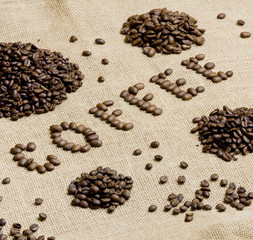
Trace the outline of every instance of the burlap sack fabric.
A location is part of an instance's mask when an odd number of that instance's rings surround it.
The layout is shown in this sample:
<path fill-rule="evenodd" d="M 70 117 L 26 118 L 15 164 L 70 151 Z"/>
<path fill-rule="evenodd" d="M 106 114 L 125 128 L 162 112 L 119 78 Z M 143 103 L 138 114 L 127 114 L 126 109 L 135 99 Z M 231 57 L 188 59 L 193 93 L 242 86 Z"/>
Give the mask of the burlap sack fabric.
<path fill-rule="evenodd" d="M 235 162 L 225 162 L 212 155 L 202 153 L 196 136 L 188 133 L 193 126 L 191 122 L 193 117 L 207 114 L 215 108 L 227 105 L 232 108 L 244 106 L 252 107 L 252 80 L 253 38 L 241 39 L 239 35 L 241 31 L 253 31 L 253 2 L 249 0 L 182 0 L 178 1 L 168 0 L 137 0 L 47 0 L 2 0 L 0 5 L 1 33 L 1 41 L 6 42 L 16 41 L 31 42 L 40 47 L 62 52 L 64 56 L 79 64 L 85 76 L 83 87 L 73 94 L 52 112 L 42 115 L 33 115 L 15 122 L 1 118 L 0 149 L 1 153 L 0 170 L 0 178 L 11 176 L 12 182 L 7 186 L 0 185 L 0 193 L 3 197 L 0 207 L 0 216 L 8 221 L 7 231 L 13 222 L 20 222 L 24 228 L 37 221 L 38 213 L 43 212 L 48 213 L 48 219 L 40 225 L 39 234 L 54 235 L 60 240 L 112 239 L 253 239 L 253 207 L 248 207 L 243 211 L 237 211 L 228 206 L 226 212 L 218 213 L 214 208 L 211 212 L 197 211 L 191 223 L 184 223 L 184 215 L 175 216 L 162 211 L 170 192 L 183 193 L 187 200 L 191 200 L 201 180 L 208 179 L 212 173 L 218 173 L 220 177 L 244 186 L 249 190 L 253 191 L 252 166 L 252 154 L 242 156 Z M 150 59 L 141 53 L 141 49 L 124 43 L 124 36 L 119 34 L 122 25 L 130 15 L 146 12 L 153 8 L 163 8 L 187 12 L 198 20 L 199 27 L 206 29 L 206 43 L 201 47 L 195 47 L 178 55 L 167 55 L 158 54 Z M 110 167 L 126 175 L 131 175 L 135 181 L 131 199 L 109 216 L 105 210 L 93 210 L 70 207 L 71 196 L 67 195 L 66 190 L 69 183 L 83 172 L 92 170 L 101 165 Z M 103 146 L 86 153 L 75 153 L 65 152 L 51 143 L 48 130 L 50 125 L 59 123 L 65 120 L 84 124 L 95 130 L 103 141 Z M 62 163 L 55 171 L 40 175 L 35 171 L 29 172 L 15 164 L 9 151 L 16 143 L 27 143 L 35 140 L 38 149 L 30 155 L 40 163 L 45 163 L 46 154 L 56 154 Z M 183 102 L 149 81 L 150 77 L 163 71 L 169 67 L 175 71 L 168 79 L 173 80 L 183 76 L 187 81 L 185 88 L 203 85 L 207 90 L 189 102 Z M 180 61 L 199 53 L 205 53 L 207 61 L 215 62 L 217 70 L 234 70 L 234 77 L 216 85 L 180 65 Z M 116 101 L 112 109 L 121 108 L 123 112 L 120 120 L 134 123 L 134 129 L 128 132 L 118 131 L 88 114 L 88 109 L 107 99 Z M 119 96 L 120 92 L 138 82 L 142 82 L 147 86 L 138 94 L 141 98 L 145 93 L 152 92 L 155 96 L 152 102 L 165 111 L 161 116 L 155 117 L 125 103 Z M 214 206 L 222 201 L 225 190 L 220 188 L 218 183 L 211 183 L 211 198 L 204 201 Z M 66 132 L 64 136 L 75 142 L 84 143 L 82 137 L 72 132 Z M 182 186 L 178 186 L 176 180 L 179 175 L 185 175 L 188 181 Z M 149 149 L 149 143 L 157 139 L 161 143 L 159 149 Z M 107 43 L 102 46 L 94 45 L 94 39 L 101 36 Z M 169 182 L 163 185 L 158 184 L 161 175 L 169 175 Z M 41 197 L 45 200 L 42 206 L 33 206 L 35 197 Z M 186 171 L 179 168 L 179 162 L 184 160 L 190 164 Z M 154 213 L 147 213 L 150 204 L 157 204 L 158 210 Z M 165 156 L 161 162 L 153 162 L 153 158 L 156 153 Z M 141 156 L 136 157 L 131 154 L 135 148 L 140 148 L 143 152 Z M 81 52 L 88 49 L 93 53 L 89 58 L 81 57 Z M 227 15 L 225 20 L 217 20 L 216 15 L 224 11 Z M 144 169 L 147 162 L 152 162 L 155 166 L 149 172 Z M 68 42 L 70 35 L 75 35 L 79 38 L 76 43 Z M 242 27 L 235 25 L 238 19 L 246 20 L 246 24 Z M 105 57 L 111 62 L 106 66 L 102 65 L 100 60 Z M 96 81 L 101 74 L 106 80 L 101 84 Z"/>

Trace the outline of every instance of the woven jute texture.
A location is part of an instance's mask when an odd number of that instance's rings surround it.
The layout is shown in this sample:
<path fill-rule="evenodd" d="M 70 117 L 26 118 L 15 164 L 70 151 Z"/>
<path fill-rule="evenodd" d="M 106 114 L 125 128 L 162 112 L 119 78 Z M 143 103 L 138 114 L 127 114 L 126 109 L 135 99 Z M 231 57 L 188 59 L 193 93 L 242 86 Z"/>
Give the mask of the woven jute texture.
<path fill-rule="evenodd" d="M 76 92 L 69 95 L 68 100 L 56 107 L 55 111 L 41 115 L 35 115 L 13 122 L 8 119 L 0 119 L 0 178 L 10 176 L 12 181 L 9 185 L 0 185 L 0 193 L 3 197 L 0 207 L 0 217 L 7 219 L 6 232 L 14 221 L 21 223 L 24 228 L 37 221 L 38 213 L 43 212 L 48 213 L 48 219 L 40 224 L 38 234 L 53 235 L 62 240 L 121 239 L 229 239 L 253 239 L 253 206 L 248 207 L 242 211 L 237 211 L 228 206 L 226 212 L 220 214 L 214 209 L 208 212 L 197 211 L 192 222 L 184 224 L 184 214 L 176 216 L 163 212 L 163 207 L 167 203 L 167 195 L 172 192 L 185 194 L 185 200 L 192 200 L 201 180 L 208 179 L 212 173 L 253 190 L 253 173 L 252 154 L 238 157 L 238 161 L 225 162 L 210 154 L 202 153 L 197 136 L 189 134 L 193 125 L 191 121 L 193 117 L 207 114 L 214 109 L 226 105 L 232 108 L 244 106 L 252 107 L 253 86 L 252 81 L 253 38 L 243 39 L 239 37 L 241 31 L 253 31 L 253 2 L 249 0 L 148 0 L 47 0 L 0 0 L 0 17 L 1 23 L 0 34 L 2 42 L 32 42 L 39 47 L 61 52 L 73 62 L 78 63 L 85 76 L 82 87 Z M 198 20 L 199 28 L 206 28 L 206 43 L 200 47 L 195 46 L 179 55 L 166 55 L 158 54 L 152 58 L 143 55 L 141 49 L 124 43 L 124 37 L 119 33 L 122 25 L 131 15 L 144 13 L 154 8 L 164 8 L 186 12 Z M 83 172 L 92 170 L 99 166 L 110 167 L 119 172 L 133 177 L 134 183 L 131 199 L 112 214 L 107 214 L 105 210 L 90 210 L 69 206 L 73 197 L 67 195 L 68 184 Z M 52 144 L 49 134 L 49 126 L 63 121 L 73 121 L 90 127 L 97 132 L 104 145 L 87 153 L 74 153 L 66 152 Z M 63 162 L 55 171 L 40 175 L 35 171 L 31 172 L 17 166 L 8 150 L 17 143 L 27 143 L 33 140 L 37 145 L 37 150 L 29 155 L 43 165 L 48 154 L 55 154 Z M 174 81 L 182 76 L 188 83 L 182 88 L 204 86 L 207 90 L 190 101 L 184 102 L 149 81 L 150 77 L 163 71 L 169 67 L 175 71 L 168 79 Z M 234 70 L 234 77 L 216 85 L 192 71 L 181 66 L 180 61 L 203 52 L 207 58 L 202 62 L 213 61 L 216 65 L 215 71 Z M 152 116 L 125 102 L 119 96 L 121 91 L 138 82 L 143 82 L 146 88 L 138 94 L 139 98 L 150 92 L 154 94 L 153 103 L 164 110 L 163 114 L 157 117 Z M 134 123 L 134 128 L 127 132 L 116 130 L 88 113 L 88 109 L 107 99 L 115 100 L 115 104 L 109 111 L 119 108 L 123 110 L 120 120 Z M 222 202 L 225 189 L 221 189 L 218 182 L 211 184 L 211 197 L 203 202 L 213 205 Z M 79 135 L 69 131 L 64 133 L 64 137 L 77 143 L 84 143 L 84 139 Z M 184 185 L 178 186 L 176 180 L 179 175 L 185 175 L 187 180 Z M 35 197 L 41 197 L 45 200 L 42 206 L 33 206 Z M 161 175 L 169 175 L 169 181 L 163 185 L 158 184 Z M 185 170 L 179 169 L 179 162 L 184 160 L 189 163 L 189 168 Z M 155 140 L 160 141 L 160 147 L 152 150 L 148 145 Z M 99 37 L 105 39 L 106 45 L 95 45 L 94 40 Z M 160 162 L 153 162 L 154 154 L 161 154 L 165 158 Z M 152 204 L 156 204 L 159 210 L 148 214 L 147 209 Z M 92 55 L 86 58 L 81 56 L 82 50 L 91 50 Z M 225 20 L 219 20 L 215 17 L 221 12 L 227 13 Z M 147 162 L 152 162 L 154 166 L 150 172 L 144 169 Z M 137 157 L 131 154 L 138 147 L 144 152 Z M 70 35 L 76 35 L 79 40 L 74 43 L 69 43 Z M 235 24 L 238 19 L 244 19 L 246 24 L 240 27 Z M 101 58 L 108 58 L 110 62 L 107 66 L 101 64 Z M 105 83 L 98 83 L 97 78 L 102 75 L 105 79 Z"/>

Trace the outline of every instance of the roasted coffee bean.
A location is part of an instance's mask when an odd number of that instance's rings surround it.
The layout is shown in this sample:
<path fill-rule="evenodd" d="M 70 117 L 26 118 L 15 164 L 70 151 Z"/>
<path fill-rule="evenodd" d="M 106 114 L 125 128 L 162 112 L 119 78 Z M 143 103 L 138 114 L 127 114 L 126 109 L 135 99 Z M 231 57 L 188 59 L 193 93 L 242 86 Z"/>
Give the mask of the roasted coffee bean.
<path fill-rule="evenodd" d="M 100 83 L 105 81 L 105 78 L 103 76 L 99 76 L 101 77 L 98 77 L 98 82 L 100 82 Z"/>
<path fill-rule="evenodd" d="M 188 69 L 192 69 L 197 65 L 193 62 L 189 62 L 187 66 L 185 67 Z"/>
<path fill-rule="evenodd" d="M 90 56 L 91 54 L 92 53 L 88 50 L 86 50 L 82 52 L 82 56 Z"/>
<path fill-rule="evenodd" d="M 226 14 L 224 13 L 220 13 L 217 15 L 217 19 L 224 19 L 226 16 Z"/>
<path fill-rule="evenodd" d="M 97 38 L 96 40 L 95 38 L 95 43 L 101 45 L 105 44 L 105 40 L 101 38 Z"/>
<path fill-rule="evenodd" d="M 22 153 L 20 152 L 24 151 L 19 148 L 15 147 L 16 148 L 11 148 L 10 153 L 14 155 L 18 153 Z"/>
<path fill-rule="evenodd" d="M 175 208 L 176 209 L 173 209 L 172 213 L 173 215 L 177 215 L 182 211 L 179 209 Z"/>
<path fill-rule="evenodd" d="M 153 212 L 157 210 L 157 206 L 155 205 L 151 205 L 148 209 L 149 212 Z"/>
<path fill-rule="evenodd" d="M 36 232 L 39 228 L 40 227 L 36 224 L 32 224 L 30 227 L 30 229 L 32 232 Z"/>
<path fill-rule="evenodd" d="M 175 193 L 171 193 L 170 195 L 169 193 L 168 200 L 170 201 L 177 198 L 177 195 Z"/>
<path fill-rule="evenodd" d="M 174 71 L 170 68 L 167 69 L 163 72 L 168 76 L 172 74 L 173 72 Z"/>
<path fill-rule="evenodd" d="M 146 94 L 143 98 L 144 101 L 151 101 L 153 98 L 154 97 L 153 94 L 149 93 L 150 94 Z"/>
<path fill-rule="evenodd" d="M 150 147 L 153 148 L 158 148 L 160 144 L 158 141 L 153 141 L 152 143 L 151 141 Z"/>
<path fill-rule="evenodd" d="M 122 110 L 121 109 L 117 109 L 113 111 L 112 114 L 116 116 L 120 116 L 122 114 Z"/>
<path fill-rule="evenodd" d="M 208 204 L 206 204 L 203 206 L 203 210 L 210 211 L 212 208 L 212 206 Z"/>
<path fill-rule="evenodd" d="M 215 66 L 216 65 L 212 62 L 208 62 L 203 66 L 207 69 L 213 69 Z"/>
<path fill-rule="evenodd" d="M 159 72 L 158 77 L 161 78 L 165 79 L 167 75 L 164 73 L 160 73 Z"/>
<path fill-rule="evenodd" d="M 160 179 L 160 183 L 163 184 L 167 182 L 168 181 L 168 177 L 166 176 L 161 176 Z"/>
<path fill-rule="evenodd" d="M 182 98 L 184 101 L 188 101 L 188 100 L 192 99 L 192 95 L 188 93 L 185 93 L 182 97 Z"/>
<path fill-rule="evenodd" d="M 43 213 L 40 213 L 39 216 L 39 220 L 42 221 L 46 220 L 47 218 L 47 214 Z"/>
<path fill-rule="evenodd" d="M 52 163 L 48 162 L 44 164 L 44 168 L 45 167 L 47 171 L 52 171 L 56 168 L 55 167 Z"/>
<path fill-rule="evenodd" d="M 219 212 L 222 212 L 226 210 L 226 207 L 222 204 L 218 204 L 217 203 L 216 208 Z"/>
<path fill-rule="evenodd" d="M 172 209 L 172 205 L 167 204 L 167 205 L 164 206 L 164 211 L 167 212 L 171 210 Z"/>
<path fill-rule="evenodd" d="M 91 149 L 91 145 L 89 144 L 87 144 L 83 146 L 80 150 L 82 152 L 87 152 Z"/>
<path fill-rule="evenodd" d="M 203 74 L 207 69 L 205 67 L 201 67 L 197 69 L 196 72 L 200 74 Z"/>
<path fill-rule="evenodd" d="M 205 91 L 205 88 L 202 86 L 198 86 L 196 89 L 197 93 L 201 93 Z"/>
<path fill-rule="evenodd" d="M 194 57 L 198 60 L 199 60 L 199 61 L 204 59 L 205 57 L 205 55 L 203 54 L 199 54 Z"/>
<path fill-rule="evenodd" d="M 251 33 L 247 32 L 241 32 L 240 35 L 241 38 L 247 38 L 251 37 Z"/>
<path fill-rule="evenodd" d="M 51 236 L 46 239 L 48 240 L 53 240 L 57 239 L 53 236 Z"/>
<path fill-rule="evenodd" d="M 154 116 L 158 116 L 162 114 L 163 112 L 163 110 L 159 108 L 156 108 L 153 112 L 153 113 Z"/>
<path fill-rule="evenodd" d="M 153 166 L 151 163 L 147 163 L 145 167 L 147 171 L 148 170 L 150 170 L 154 167 Z"/>
<path fill-rule="evenodd" d="M 104 65 L 108 65 L 109 64 L 109 60 L 104 58 L 104 59 L 101 60 L 101 63 Z"/>
<path fill-rule="evenodd" d="M 193 220 L 193 215 L 187 215 L 186 213 L 185 222 L 189 222 Z"/>
<path fill-rule="evenodd" d="M 163 158 L 163 156 L 159 155 L 155 155 L 154 158 L 155 161 L 161 161 Z"/>
<path fill-rule="evenodd" d="M 76 42 L 78 40 L 77 37 L 73 35 L 73 36 L 70 37 L 69 41 L 72 42 Z"/>
<path fill-rule="evenodd" d="M 34 162 L 31 162 L 27 167 L 28 172 L 29 171 L 33 171 L 37 168 L 38 164 L 39 163 L 32 161 Z"/>
<path fill-rule="evenodd" d="M 190 61 L 188 60 L 185 60 L 181 61 L 181 63 L 182 66 L 187 66 L 188 65 Z"/>
<path fill-rule="evenodd" d="M 6 225 L 6 220 L 3 218 L 1 218 L 0 221 L 0 226 L 2 227 Z"/>
<path fill-rule="evenodd" d="M 223 187 L 227 186 L 228 182 L 227 180 L 223 179 L 221 179 L 220 184 L 221 187 Z"/>
<path fill-rule="evenodd" d="M 2 180 L 2 184 L 9 184 L 11 181 L 10 177 L 7 177 Z"/>
<path fill-rule="evenodd" d="M 176 80 L 176 84 L 179 86 L 184 86 L 182 85 L 186 84 L 186 80 L 184 78 L 180 78 Z"/>
<path fill-rule="evenodd" d="M 193 96 L 195 96 L 199 93 L 193 88 L 188 88 L 187 91 L 189 93 Z"/>
<path fill-rule="evenodd" d="M 180 185 L 185 183 L 186 179 L 185 176 L 179 176 L 177 182 L 179 183 L 177 184 L 181 184 Z"/>
<path fill-rule="evenodd" d="M 146 13 L 139 15 L 135 15 L 128 18 L 127 22 L 124 23 L 120 33 L 126 35 L 125 40 L 126 43 L 130 43 L 134 46 L 143 47 L 143 53 L 150 57 L 154 56 L 156 52 L 166 54 L 178 54 L 182 52 L 182 50 L 190 49 L 192 44 L 200 45 L 204 44 L 205 40 L 202 35 L 205 31 L 204 29 L 198 29 L 196 23 L 198 22 L 187 14 L 169 11 L 165 8 L 161 9 L 154 9 Z M 167 35 L 170 33 L 172 35 Z"/>
<path fill-rule="evenodd" d="M 188 163 L 184 161 L 182 161 L 180 162 L 180 166 L 182 169 L 186 169 L 188 167 Z"/>
<path fill-rule="evenodd" d="M 37 205 L 37 206 L 42 204 L 43 203 L 43 199 L 41 198 L 36 198 L 34 204 Z"/>
<path fill-rule="evenodd" d="M 224 72 L 220 71 L 218 72 L 218 76 L 219 76 L 223 79 L 221 80 L 226 80 L 228 78 L 226 74 Z"/>
<path fill-rule="evenodd" d="M 114 103 L 114 101 L 112 100 L 107 100 L 102 103 L 105 104 L 108 108 L 108 106 L 112 106 Z"/>
<path fill-rule="evenodd" d="M 237 25 L 242 26 L 246 23 L 245 22 L 244 20 L 237 20 Z"/>
<path fill-rule="evenodd" d="M 42 165 L 37 165 L 36 168 L 37 172 L 41 174 L 45 173 L 47 171 L 45 167 Z M 31 165 L 30 163 L 29 167 Z"/>
<path fill-rule="evenodd" d="M 142 151 L 140 149 L 136 149 L 135 151 L 134 149 L 133 155 L 137 156 L 140 155 L 141 155 Z"/>
<path fill-rule="evenodd" d="M 233 72 L 231 71 L 227 71 L 226 73 L 227 77 L 232 77 L 233 76 Z"/>
<path fill-rule="evenodd" d="M 210 178 L 212 182 L 213 181 L 217 181 L 219 177 L 218 174 L 212 174 Z"/>
<path fill-rule="evenodd" d="M 36 144 L 34 142 L 30 142 L 27 144 L 26 151 L 30 151 L 31 152 L 36 150 Z"/>

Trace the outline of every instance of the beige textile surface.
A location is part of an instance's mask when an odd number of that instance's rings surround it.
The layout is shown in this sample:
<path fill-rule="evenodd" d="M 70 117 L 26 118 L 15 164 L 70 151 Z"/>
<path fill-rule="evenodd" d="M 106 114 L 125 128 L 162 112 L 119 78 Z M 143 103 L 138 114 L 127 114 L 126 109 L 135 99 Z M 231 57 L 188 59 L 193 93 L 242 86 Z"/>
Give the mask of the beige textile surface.
<path fill-rule="evenodd" d="M 170 192 L 183 193 L 186 199 L 191 200 L 201 180 L 206 179 L 213 173 L 218 173 L 221 178 L 225 178 L 253 191 L 253 173 L 252 154 L 242 156 L 235 162 L 225 162 L 210 154 L 203 154 L 196 135 L 188 133 L 193 126 L 191 122 L 193 117 L 207 114 L 214 109 L 226 105 L 232 108 L 243 106 L 252 107 L 253 86 L 252 82 L 253 38 L 243 39 L 239 37 L 240 31 L 253 31 L 253 1 L 246 0 L 124 0 L 1 0 L 0 8 L 1 34 L 1 41 L 5 42 L 18 41 L 34 43 L 39 47 L 61 52 L 72 61 L 78 63 L 85 76 L 83 87 L 73 94 L 52 112 L 42 115 L 33 115 L 15 122 L 5 119 L 0 119 L 1 130 L 0 135 L 0 179 L 10 175 L 12 182 L 5 186 L 0 184 L 0 193 L 3 197 L 0 207 L 0 217 L 6 218 L 8 222 L 7 231 L 13 222 L 20 222 L 25 228 L 37 221 L 38 213 L 43 212 L 48 213 L 48 219 L 40 224 L 39 234 L 54 235 L 60 240 L 112 239 L 253 239 L 253 207 L 248 207 L 243 211 L 237 211 L 228 206 L 226 212 L 218 213 L 214 208 L 211 212 L 197 211 L 191 223 L 184 223 L 184 214 L 177 216 L 162 211 Z M 160 7 L 186 12 L 197 19 L 199 27 L 207 30 L 205 35 L 206 43 L 200 47 L 195 46 L 179 55 L 164 55 L 158 54 L 151 59 L 143 55 L 141 49 L 124 43 L 124 36 L 119 34 L 122 25 L 129 16 Z M 110 167 L 126 175 L 131 175 L 135 181 L 131 199 L 109 216 L 105 210 L 93 210 L 70 207 L 72 197 L 65 194 L 68 184 L 83 172 L 92 170 L 101 165 Z M 66 120 L 84 124 L 97 131 L 104 145 L 87 153 L 75 153 L 65 152 L 51 143 L 48 130 L 50 125 Z M 56 154 L 63 163 L 55 171 L 40 175 L 17 166 L 8 150 L 17 143 L 27 143 L 35 140 L 38 149 L 29 155 L 40 163 L 44 163 L 47 154 Z M 188 80 L 185 88 L 205 85 L 206 91 L 189 102 L 183 102 L 149 81 L 149 77 L 164 71 L 170 66 L 175 72 L 168 78 L 173 81 L 182 76 Z M 228 80 L 218 84 L 213 83 L 180 65 L 181 60 L 200 53 L 206 53 L 206 61 L 215 61 L 216 70 L 234 70 L 234 76 Z M 134 129 L 128 132 L 118 131 L 88 114 L 88 109 L 107 99 L 112 99 L 116 102 L 110 109 L 123 109 L 122 121 L 134 122 Z M 143 82 L 147 86 L 139 94 L 139 98 L 151 91 L 154 95 L 153 103 L 165 110 L 161 116 L 155 117 L 125 103 L 119 96 L 120 92 L 138 82 Z M 214 206 L 222 201 L 224 190 L 218 187 L 218 183 L 211 183 L 211 198 L 204 201 Z M 67 131 L 64 136 L 70 140 L 80 143 L 84 142 L 81 136 Z M 185 175 L 188 181 L 182 186 L 178 186 L 176 180 L 179 175 Z M 161 144 L 158 149 L 149 149 L 149 143 L 154 140 L 159 140 Z M 161 175 L 169 175 L 169 182 L 161 186 L 158 182 Z M 93 40 L 100 36 L 107 42 L 102 46 L 95 45 Z M 181 170 L 178 165 L 183 159 L 189 163 L 188 170 Z M 157 204 L 158 210 L 154 213 L 147 213 L 147 207 L 152 204 Z M 35 207 L 33 203 L 36 197 L 42 197 L 44 201 L 43 205 Z M 131 155 L 135 148 L 142 148 L 143 154 L 137 157 Z M 165 158 L 160 162 L 153 162 L 154 154 L 161 154 Z M 87 58 L 81 56 L 81 51 L 91 49 L 92 55 Z M 224 20 L 217 20 L 216 15 L 223 11 L 228 15 Z M 155 165 L 149 173 L 144 168 L 149 161 Z M 238 19 L 244 19 L 247 23 L 241 27 L 235 24 Z M 74 43 L 68 41 L 71 35 L 77 35 L 78 41 Z M 111 62 L 106 66 L 102 65 L 100 60 L 105 57 Z M 105 83 L 98 83 L 97 78 L 101 75 L 105 77 Z"/>

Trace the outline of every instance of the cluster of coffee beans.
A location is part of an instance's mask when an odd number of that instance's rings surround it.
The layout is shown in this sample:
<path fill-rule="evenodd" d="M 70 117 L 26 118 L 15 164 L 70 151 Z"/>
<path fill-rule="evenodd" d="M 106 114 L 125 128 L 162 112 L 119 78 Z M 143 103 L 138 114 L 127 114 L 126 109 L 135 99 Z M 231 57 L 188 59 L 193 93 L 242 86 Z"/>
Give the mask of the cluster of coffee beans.
<path fill-rule="evenodd" d="M 95 131 L 94 131 L 90 128 L 82 124 L 78 125 L 74 122 L 69 123 L 65 122 L 63 122 L 59 125 L 54 125 L 50 126 L 51 138 L 53 139 L 53 143 L 57 145 L 57 147 L 62 148 L 67 151 L 78 152 L 78 151 L 85 152 L 89 151 L 92 147 L 100 147 L 102 146 L 102 142 L 99 138 Z M 82 134 L 85 136 L 86 140 L 88 143 L 83 146 L 80 144 L 76 144 L 72 142 L 69 142 L 61 137 L 62 131 L 66 131 L 67 130 L 72 130 L 76 132 L 74 133 Z"/>
<path fill-rule="evenodd" d="M 32 152 L 36 150 L 36 144 L 33 142 L 29 142 L 26 146 L 22 144 L 16 144 L 14 148 L 11 148 L 10 153 L 14 155 L 13 160 L 18 162 L 18 166 L 27 168 L 27 170 L 32 171 L 33 171 L 36 169 L 38 173 L 42 174 L 48 171 L 52 171 L 56 168 L 54 167 L 60 165 L 61 162 L 59 161 L 55 155 L 48 155 L 47 158 L 48 162 L 47 162 L 43 165 L 41 165 L 36 162 L 35 162 L 33 158 L 26 158 L 23 152 L 24 151 Z"/>
<path fill-rule="evenodd" d="M 218 83 L 222 81 L 223 80 L 227 80 L 228 78 L 233 76 L 233 72 L 232 71 L 228 71 L 225 73 L 221 71 L 217 72 L 212 71 L 211 68 L 212 70 L 215 66 L 216 65 L 212 62 L 208 62 L 203 66 L 202 67 L 199 63 L 199 61 L 204 59 L 205 57 L 205 55 L 203 54 L 199 54 L 194 57 L 189 57 L 191 58 L 182 61 L 181 64 L 181 65 L 186 66 L 187 69 L 191 69 L 195 71 L 197 72 L 195 73 L 201 74 L 208 79 L 212 80 L 213 83 Z"/>
<path fill-rule="evenodd" d="M 161 9 L 154 9 L 146 13 L 139 15 L 134 15 L 128 18 L 127 22 L 124 23 L 120 33 L 126 35 L 125 40 L 126 43 L 130 43 L 134 46 L 142 47 L 144 54 L 150 57 L 154 56 L 156 53 L 171 54 L 178 54 L 185 50 L 190 49 L 192 44 L 203 45 L 205 41 L 204 37 L 201 35 L 206 31 L 203 29 L 198 29 L 196 24 L 197 20 L 187 14 L 183 12 L 182 13 L 169 11 L 165 8 Z"/>
<path fill-rule="evenodd" d="M 245 155 L 249 152 L 253 152 L 253 108 L 246 108 L 244 107 L 233 110 L 230 109 L 225 105 L 222 110 L 216 109 L 209 114 L 209 116 L 202 116 L 201 118 L 197 117 L 193 119 L 193 123 L 196 123 L 198 126 L 192 129 L 191 133 L 199 132 L 199 139 L 203 147 L 203 152 L 208 152 L 216 155 L 226 161 L 237 160 L 234 156 L 241 153 L 241 154 Z"/>
<path fill-rule="evenodd" d="M 178 98 L 180 98 L 185 101 L 187 101 L 198 95 L 198 93 L 201 93 L 205 91 L 205 88 L 202 86 L 198 86 L 196 89 L 191 87 L 187 89 L 187 91 L 182 90 L 180 87 L 186 84 L 186 80 L 184 78 L 180 78 L 175 81 L 177 82 L 172 82 L 168 80 L 166 80 L 166 77 L 172 74 L 173 70 L 169 68 L 170 69 L 165 70 L 164 73 L 160 73 L 157 75 L 155 75 L 150 78 L 150 82 L 155 83 L 160 86 L 161 89 L 164 89 L 174 95 Z"/>
<path fill-rule="evenodd" d="M 112 112 L 112 114 L 108 114 L 107 111 L 108 111 L 108 107 L 113 105 L 114 103 L 115 102 L 111 100 L 107 100 L 102 103 L 99 103 L 94 107 L 89 110 L 89 113 L 94 115 L 95 117 L 99 118 L 103 121 L 106 121 L 107 124 L 110 124 L 111 127 L 115 127 L 116 129 L 121 130 L 127 131 L 132 129 L 135 126 L 131 123 L 127 123 L 120 121 L 117 117 L 121 115 L 122 114 L 122 110 L 121 109 L 117 109 Z"/>
<path fill-rule="evenodd" d="M 82 86 L 82 80 L 84 76 L 79 69 L 77 64 L 70 63 L 68 58 L 63 58 L 62 54 L 58 52 L 52 52 L 46 49 L 40 49 L 30 43 L 25 43 L 18 42 L 14 43 L 0 43 L 0 64 L 1 68 L 0 79 L 0 117 L 9 117 L 13 120 L 17 120 L 22 117 L 31 115 L 33 113 L 39 114 L 54 110 L 56 106 L 60 104 L 63 100 L 67 99 L 66 93 L 74 92 L 80 87 Z"/>
<path fill-rule="evenodd" d="M 10 231 L 10 236 L 14 237 L 13 238 L 13 239 L 20 240 L 45 240 L 45 239 L 49 240 L 53 240 L 57 239 L 53 236 L 51 236 L 47 238 L 43 235 L 39 236 L 40 237 L 35 237 L 34 233 L 39 229 L 39 225 L 35 223 L 30 226 L 29 229 L 26 229 L 21 232 L 22 227 L 21 224 L 17 223 L 14 223 L 11 228 Z M 6 220 L 3 218 L 1 218 L 0 221 L 0 239 L 2 240 L 6 240 L 8 239 L 8 235 L 3 233 L 2 230 L 3 228 L 6 224 Z"/>
<path fill-rule="evenodd" d="M 122 174 L 117 174 L 117 171 L 107 168 L 98 167 L 96 170 L 93 170 L 89 173 L 82 173 L 80 177 L 77 178 L 71 182 L 68 188 L 68 193 L 75 196 L 71 203 L 74 206 L 78 206 L 84 208 L 90 208 L 94 209 L 103 208 L 107 208 L 109 213 L 113 212 L 117 206 L 122 205 L 130 198 L 130 191 L 133 186 L 133 181 L 130 176 L 126 176 L 126 177 Z"/>
<path fill-rule="evenodd" d="M 163 110 L 155 105 L 150 103 L 154 96 L 150 93 L 145 95 L 142 100 L 136 97 L 140 89 L 141 90 L 145 88 L 143 87 L 145 87 L 143 83 L 138 83 L 133 86 L 131 86 L 127 89 L 129 90 L 123 90 L 120 95 L 125 101 L 132 105 L 135 105 L 140 108 L 140 110 L 153 114 L 155 116 L 161 115 L 163 112 Z"/>

